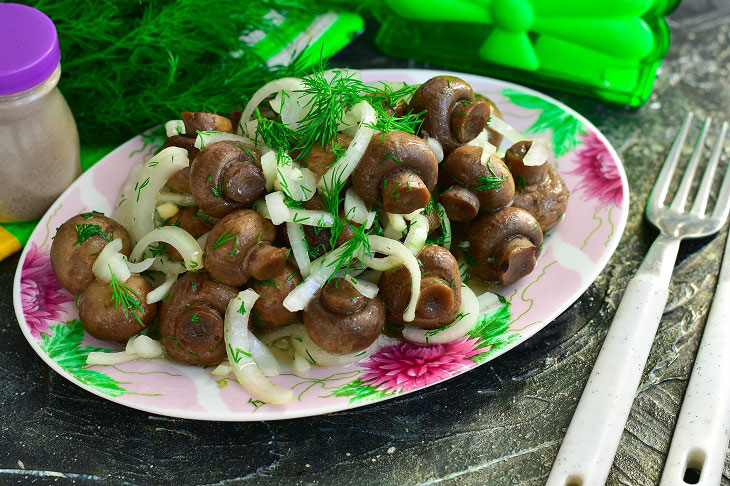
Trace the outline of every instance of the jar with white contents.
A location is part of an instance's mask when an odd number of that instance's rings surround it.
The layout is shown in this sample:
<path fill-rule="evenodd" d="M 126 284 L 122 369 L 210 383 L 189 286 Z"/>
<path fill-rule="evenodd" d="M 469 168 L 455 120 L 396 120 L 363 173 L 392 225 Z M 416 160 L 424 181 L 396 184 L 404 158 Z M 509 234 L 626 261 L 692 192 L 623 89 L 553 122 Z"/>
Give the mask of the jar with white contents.
<path fill-rule="evenodd" d="M 28 221 L 39 217 L 81 172 L 79 153 L 79 137 L 73 116 L 57 85 L 61 74 L 58 36 L 53 22 L 39 10 L 19 4 L 0 3 L 0 44 L 2 51 L 0 58 L 0 157 L 0 222 Z"/>

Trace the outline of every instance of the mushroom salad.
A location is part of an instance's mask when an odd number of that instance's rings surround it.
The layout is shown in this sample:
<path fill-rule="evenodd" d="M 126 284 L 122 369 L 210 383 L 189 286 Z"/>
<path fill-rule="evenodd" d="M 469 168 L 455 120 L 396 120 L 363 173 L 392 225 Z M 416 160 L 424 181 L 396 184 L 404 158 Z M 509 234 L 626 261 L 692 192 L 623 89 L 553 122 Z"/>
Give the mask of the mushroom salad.
<path fill-rule="evenodd" d="M 551 148 L 547 139 L 527 137 L 503 121 L 496 105 L 457 77 L 436 76 L 420 86 L 394 82 L 364 83 L 356 70 L 318 70 L 302 79 L 286 78 L 267 83 L 252 96 L 239 118 L 189 111 L 165 125 L 168 137 L 158 154 L 132 169 L 112 216 L 93 211 L 76 215 L 58 228 L 51 249 L 51 264 L 60 284 L 75 296 L 83 327 L 93 337 L 127 344 L 122 353 L 92 352 L 87 364 L 113 364 L 135 359 L 169 359 L 189 365 L 214 366 L 213 375 L 233 375 L 252 397 L 273 404 L 289 403 L 294 393 L 269 380 L 286 366 L 303 375 L 313 366 L 342 366 L 362 360 L 396 338 L 431 345 L 461 338 L 473 327 L 479 315 L 502 304 L 486 285 L 509 285 L 534 270 L 546 232 L 560 222 L 570 195 L 559 173 L 547 162 Z"/>

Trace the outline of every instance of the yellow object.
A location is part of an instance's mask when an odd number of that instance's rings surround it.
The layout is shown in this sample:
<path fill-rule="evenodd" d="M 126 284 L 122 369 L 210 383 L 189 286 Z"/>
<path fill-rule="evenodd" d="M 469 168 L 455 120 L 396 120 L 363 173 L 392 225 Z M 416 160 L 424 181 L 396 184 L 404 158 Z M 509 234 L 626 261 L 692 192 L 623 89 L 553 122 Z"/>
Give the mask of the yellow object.
<path fill-rule="evenodd" d="M 17 238 L 14 236 L 4 228 L 0 225 L 0 260 L 1 260 L 21 249 L 21 245 Z"/>

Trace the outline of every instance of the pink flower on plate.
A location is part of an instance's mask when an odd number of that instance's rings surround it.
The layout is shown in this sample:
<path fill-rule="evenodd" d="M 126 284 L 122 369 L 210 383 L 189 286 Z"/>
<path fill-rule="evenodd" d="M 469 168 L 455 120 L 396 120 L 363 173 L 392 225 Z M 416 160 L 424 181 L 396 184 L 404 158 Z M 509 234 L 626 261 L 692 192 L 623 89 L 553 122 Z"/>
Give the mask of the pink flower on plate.
<path fill-rule="evenodd" d="M 582 180 L 574 190 L 583 191 L 591 199 L 597 199 L 602 203 L 619 206 L 623 198 L 623 187 L 619 171 L 616 163 L 605 145 L 593 131 L 582 137 L 582 147 L 577 153 L 578 168 L 568 173 L 581 176 Z"/>
<path fill-rule="evenodd" d="M 73 300 L 71 296 L 62 289 L 55 276 L 51 267 L 49 255 L 39 251 L 35 243 L 33 243 L 25 258 L 21 273 L 21 299 L 23 312 L 33 337 L 39 338 L 41 333 L 48 333 L 50 322 L 60 318 L 63 310 L 61 304 Z"/>
<path fill-rule="evenodd" d="M 360 365 L 369 369 L 361 377 L 362 383 L 375 387 L 381 387 L 387 392 L 408 391 L 424 387 L 450 377 L 453 373 L 475 364 L 469 357 L 482 353 L 484 349 L 476 349 L 480 340 L 467 338 L 463 338 L 458 340 L 442 344 L 425 345 L 405 342 L 379 350 L 366 361 Z"/>

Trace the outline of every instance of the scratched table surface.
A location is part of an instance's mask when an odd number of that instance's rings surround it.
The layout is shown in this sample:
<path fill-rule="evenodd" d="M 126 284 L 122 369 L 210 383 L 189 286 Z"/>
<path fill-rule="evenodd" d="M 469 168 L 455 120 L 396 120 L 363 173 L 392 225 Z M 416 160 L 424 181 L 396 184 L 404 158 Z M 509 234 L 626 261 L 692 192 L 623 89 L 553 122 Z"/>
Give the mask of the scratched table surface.
<path fill-rule="evenodd" d="M 0 264 L 0 482 L 98 482 L 128 483 L 357 484 L 543 484 L 546 478 L 625 287 L 656 234 L 641 215 L 647 196 L 674 132 L 687 110 L 721 119 L 729 117 L 730 87 L 727 82 L 730 53 L 730 7 L 726 0 L 687 0 L 669 17 L 674 39 L 648 104 L 637 112 L 608 106 L 587 98 L 548 92 L 582 113 L 607 135 L 624 160 L 631 185 L 631 212 L 626 230 L 616 255 L 586 293 L 552 324 L 523 345 L 473 371 L 427 390 L 363 408 L 300 420 L 236 424 L 199 422 L 155 416 L 116 405 L 79 389 L 47 367 L 24 340 L 13 314 L 11 291 L 17 256 Z M 726 234 L 720 236 L 682 244 L 668 303 L 607 483 L 612 484 L 657 484 L 714 290 Z M 364 68 L 403 67 L 437 67 L 380 56 L 373 46 L 373 24 L 368 31 L 334 59 L 336 65 Z M 730 463 L 726 462 L 723 484 L 730 484 Z"/>

